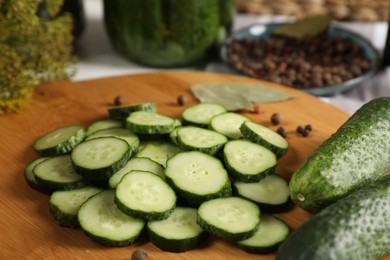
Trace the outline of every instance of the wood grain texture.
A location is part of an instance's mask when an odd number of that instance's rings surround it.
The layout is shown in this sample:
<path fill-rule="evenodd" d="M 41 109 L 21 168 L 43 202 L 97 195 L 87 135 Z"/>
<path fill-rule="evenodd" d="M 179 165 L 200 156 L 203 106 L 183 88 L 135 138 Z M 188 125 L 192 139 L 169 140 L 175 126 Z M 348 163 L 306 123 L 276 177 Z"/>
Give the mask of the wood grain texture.
<path fill-rule="evenodd" d="M 281 114 L 284 119 L 281 125 L 286 129 L 290 146 L 286 156 L 281 159 L 276 173 L 288 178 L 310 153 L 324 140 L 328 137 L 350 116 L 331 105 L 319 101 L 316 97 L 284 87 L 256 80 L 230 75 L 188 71 L 176 72 L 166 72 L 143 74 L 109 78 L 74 83 L 68 82 L 56 82 L 43 85 L 35 95 L 31 105 L 25 112 L 0 116 L 0 170 L 1 174 L 0 189 L 1 208 L 0 213 L 0 259 L 130 259 L 131 253 L 138 247 L 146 249 L 151 259 L 273 259 L 275 255 L 257 255 L 249 254 L 224 241 L 212 237 L 199 249 L 179 254 L 163 252 L 142 237 L 135 245 L 121 248 L 110 248 L 97 244 L 84 235 L 81 230 L 60 227 L 50 215 L 48 206 L 49 196 L 31 189 L 24 180 L 23 170 L 26 165 L 37 156 L 32 149 L 33 142 L 48 131 L 69 124 L 81 124 L 86 127 L 95 120 L 107 117 L 107 109 L 118 95 L 122 96 L 125 104 L 153 101 L 157 103 L 159 112 L 171 116 L 179 117 L 184 108 L 197 102 L 192 96 L 189 89 L 192 84 L 215 82 L 246 82 L 257 83 L 275 88 L 293 95 L 293 99 L 286 101 L 260 105 L 262 110 L 260 114 L 244 113 L 256 122 L 277 129 L 269 123 L 271 114 L 277 112 Z M 285 220 L 293 230 L 312 216 L 298 208 L 294 207 L 287 212 L 275 215 Z M 311 123 L 314 130 L 309 137 L 304 138 L 295 133 L 296 126 Z M 177 105 L 176 97 L 181 94 L 188 96 L 188 103 L 183 107 Z"/>

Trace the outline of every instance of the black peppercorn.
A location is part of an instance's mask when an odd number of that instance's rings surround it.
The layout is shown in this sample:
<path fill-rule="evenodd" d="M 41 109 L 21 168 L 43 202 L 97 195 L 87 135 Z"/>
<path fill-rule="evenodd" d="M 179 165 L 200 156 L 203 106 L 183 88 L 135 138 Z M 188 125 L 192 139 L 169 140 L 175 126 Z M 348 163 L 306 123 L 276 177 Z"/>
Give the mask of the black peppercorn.
<path fill-rule="evenodd" d="M 187 97 L 183 95 L 179 95 L 177 98 L 177 101 L 178 105 L 182 106 L 186 104 L 187 102 Z"/>
<path fill-rule="evenodd" d="M 120 96 L 116 96 L 114 100 L 114 104 L 115 106 L 119 106 L 122 105 L 123 101 L 122 97 Z"/>
<path fill-rule="evenodd" d="M 271 123 L 274 125 L 276 125 L 280 124 L 282 120 L 282 116 L 278 113 L 274 113 L 273 115 L 272 113 L 271 119 Z"/>

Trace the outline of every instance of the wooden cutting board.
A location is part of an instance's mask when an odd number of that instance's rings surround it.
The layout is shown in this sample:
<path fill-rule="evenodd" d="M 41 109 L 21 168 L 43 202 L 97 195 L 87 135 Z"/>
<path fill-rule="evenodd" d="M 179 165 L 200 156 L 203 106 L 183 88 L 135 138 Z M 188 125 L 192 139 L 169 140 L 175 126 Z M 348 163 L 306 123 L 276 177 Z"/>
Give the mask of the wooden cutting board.
<path fill-rule="evenodd" d="M 279 162 L 277 173 L 288 179 L 308 155 L 322 142 L 327 138 L 350 116 L 330 105 L 320 101 L 316 97 L 288 88 L 269 83 L 238 76 L 187 71 L 175 72 L 165 72 L 134 75 L 79 82 L 56 82 L 40 86 L 29 108 L 18 114 L 8 114 L 0 116 L 0 170 L 1 174 L 0 189 L 1 208 L 0 213 L 0 259 L 130 259 L 132 252 L 138 248 L 146 249 L 151 259 L 273 259 L 275 255 L 255 255 L 247 253 L 224 241 L 214 238 L 209 239 L 201 248 L 179 254 L 164 252 L 143 239 L 131 246 L 120 248 L 110 248 L 97 244 L 84 235 L 81 230 L 61 227 L 51 217 L 48 206 L 49 195 L 42 194 L 30 188 L 26 183 L 23 176 L 24 167 L 37 156 L 31 147 L 35 140 L 49 131 L 68 124 L 82 124 L 86 127 L 95 120 L 106 117 L 108 108 L 116 96 L 121 96 L 125 104 L 153 101 L 157 103 L 159 112 L 170 116 L 179 117 L 184 108 L 197 102 L 192 96 L 190 90 L 191 85 L 195 83 L 228 82 L 249 82 L 268 86 L 292 94 L 295 98 L 285 101 L 260 105 L 262 111 L 258 114 L 244 113 L 254 121 L 276 129 L 270 122 L 271 113 L 280 113 L 284 119 L 281 125 L 285 128 L 290 148 L 287 153 Z M 293 230 L 312 216 L 295 206 L 287 212 L 274 215 L 284 219 Z M 313 127 L 312 133 L 306 139 L 295 132 L 297 126 L 311 123 Z M 184 106 L 177 105 L 176 99 L 178 95 L 187 95 L 188 103 Z"/>

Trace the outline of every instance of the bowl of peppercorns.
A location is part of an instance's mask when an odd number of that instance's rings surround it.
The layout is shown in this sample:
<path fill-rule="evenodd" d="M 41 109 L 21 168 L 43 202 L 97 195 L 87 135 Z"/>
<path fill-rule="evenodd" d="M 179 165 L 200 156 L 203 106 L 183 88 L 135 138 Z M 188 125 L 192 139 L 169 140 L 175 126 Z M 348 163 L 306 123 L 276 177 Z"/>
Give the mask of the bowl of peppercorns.
<path fill-rule="evenodd" d="M 299 39 L 273 34 L 274 30 L 284 24 L 256 24 L 235 32 L 229 36 L 221 47 L 221 58 L 234 72 L 254 78 L 276 83 L 304 91 L 317 96 L 327 96 L 347 91 L 357 86 L 374 75 L 379 67 L 379 56 L 377 51 L 370 42 L 357 34 L 339 27 L 331 26 L 317 35 Z"/>

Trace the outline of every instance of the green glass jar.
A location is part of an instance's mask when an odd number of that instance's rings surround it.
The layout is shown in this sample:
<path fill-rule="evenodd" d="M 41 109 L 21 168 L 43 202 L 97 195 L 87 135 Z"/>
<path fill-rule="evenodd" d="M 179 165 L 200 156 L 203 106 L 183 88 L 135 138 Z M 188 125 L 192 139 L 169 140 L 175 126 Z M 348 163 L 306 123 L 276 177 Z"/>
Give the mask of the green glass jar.
<path fill-rule="evenodd" d="M 204 61 L 210 57 L 212 50 L 216 51 L 215 47 L 227 33 L 230 29 L 233 21 L 234 0 L 104 0 L 104 14 L 106 30 L 114 48 L 118 53 L 132 61 L 148 66 L 165 68 L 190 66 Z"/>

